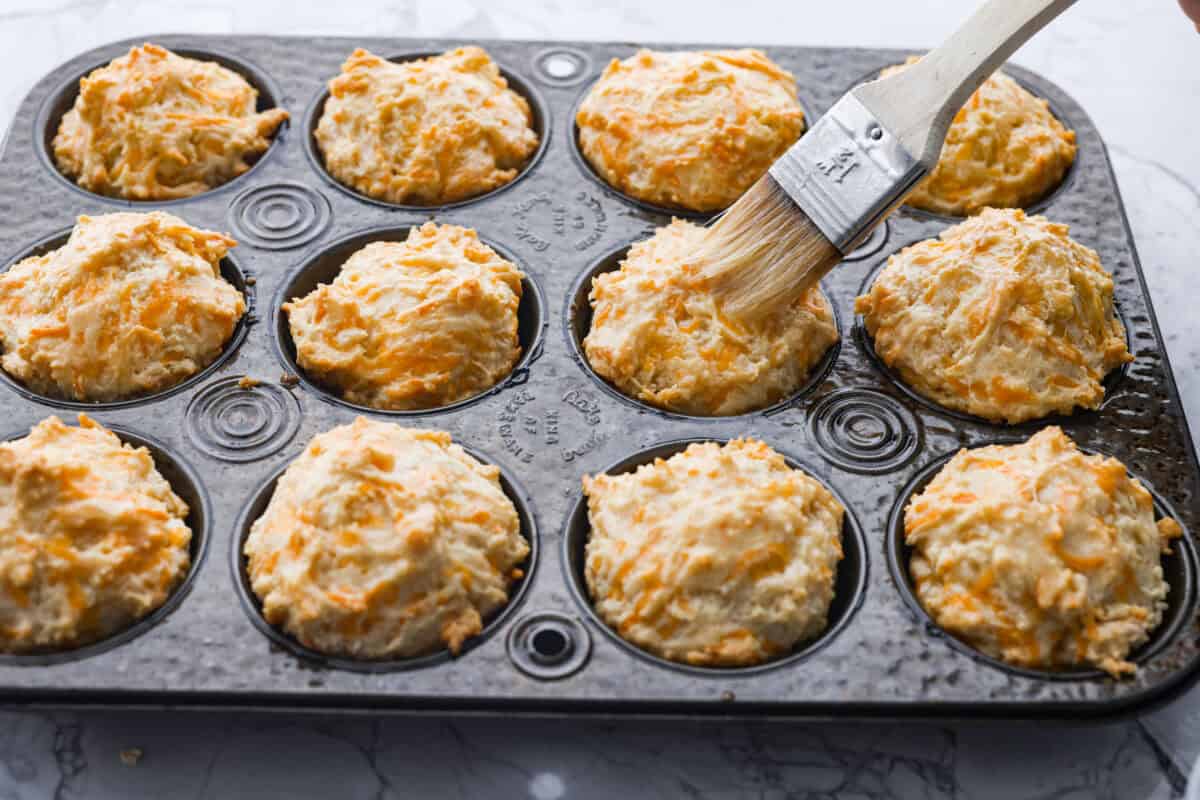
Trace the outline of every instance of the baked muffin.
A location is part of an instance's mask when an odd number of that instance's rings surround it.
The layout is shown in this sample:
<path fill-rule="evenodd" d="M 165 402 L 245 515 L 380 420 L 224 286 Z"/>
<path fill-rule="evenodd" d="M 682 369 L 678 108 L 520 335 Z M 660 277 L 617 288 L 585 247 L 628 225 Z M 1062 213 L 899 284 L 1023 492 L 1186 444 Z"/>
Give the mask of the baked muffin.
<path fill-rule="evenodd" d="M 706 286 L 699 265 L 691 258 L 705 230 L 686 221 L 676 220 L 649 239 L 633 245 L 618 270 L 595 277 L 589 298 L 594 311 L 591 328 L 582 344 L 591 367 L 629 396 L 674 412 L 706 416 L 739 414 L 773 404 L 795 391 L 839 335 L 831 307 L 819 287 L 814 287 L 790 306 L 744 322 L 723 314 L 711 287 Z"/>
<path fill-rule="evenodd" d="M 437 205 L 468 199 L 510 183 L 533 155 L 539 143 L 528 101 L 512 89 L 486 51 L 471 45 L 430 58 L 394 63 L 359 48 L 343 63 L 341 74 L 329 82 L 330 94 L 314 135 L 328 170 L 338 181 L 372 198 L 398 204 Z"/>
<path fill-rule="evenodd" d="M 878 356 L 919 393 L 948 408 L 1000 422 L 1018 423 L 1054 413 L 1071 414 L 1076 407 L 1096 409 L 1104 398 L 1103 378 L 1109 371 L 1131 360 L 1122 324 L 1113 311 L 1113 278 L 1102 266 L 1096 252 L 1068 238 L 1069 227 L 1015 210 L 987 210 L 942 233 L 939 239 L 920 242 L 891 257 L 867 293 L 856 300 L 855 310 L 862 315 Z"/>
<path fill-rule="evenodd" d="M 272 136 L 289 114 L 280 108 L 256 112 L 258 93 L 243 77 L 219 64 L 183 57 L 156 45 L 146 44 L 81 78 L 79 94 L 72 108 L 63 117 L 52 144 L 57 167 L 84 188 L 100 194 L 135 200 L 167 200 L 192 196 L 222 184 L 247 171 L 255 159 L 269 148 Z"/>
<path fill-rule="evenodd" d="M 522 272 L 481 241 L 472 229 L 428 223 L 411 231 L 405 242 L 375 242 L 352 254 L 332 283 L 320 285 L 305 297 L 284 304 L 300 366 L 317 379 L 340 392 L 347 401 L 380 409 L 405 410 L 433 408 L 462 400 L 489 389 L 509 374 L 521 355 L 517 313 L 522 294 Z"/>
<path fill-rule="evenodd" d="M 500 486 L 499 468 L 476 461 L 443 432 L 411 429 L 361 418 L 318 435 L 281 476 L 266 510 L 254 524 L 244 546 L 250 580 L 267 621 L 282 628 L 305 646 L 329 654 L 366 659 L 399 658 L 426 654 L 445 647 L 457 655 L 466 640 L 481 633 L 484 620 L 507 602 L 510 584 L 522 574 L 519 566 L 530 553 L 515 508 Z"/>
<path fill-rule="evenodd" d="M 612 60 L 580 106 L 576 118 L 580 150 L 604 180 L 619 191 L 648 203 L 703 212 L 722 210 L 744 193 L 800 136 L 806 127 L 793 76 L 755 49 L 700 52 L 661 52 L 642 50 L 624 61 Z"/>
<path fill-rule="evenodd" d="M 75 648 L 109 637 L 159 608 L 183 579 L 190 565 L 188 508 L 156 469 L 148 450 L 123 444 L 115 434 L 81 414 L 78 427 L 69 426 L 52 416 L 37 424 L 25 438 L 0 443 L 0 651 L 17 654 Z"/>
<path fill-rule="evenodd" d="M 67 242 L 57 250 L 19 262 L 0 277 L 0 338 L 4 352 L 0 361 L 5 371 L 35 392 L 75 401 L 114 401 L 165 390 L 203 369 L 219 356 L 245 310 L 244 295 L 220 275 L 219 262 L 236 242 L 223 234 L 196 229 L 175 216 L 161 212 L 80 216 Z"/>
<path fill-rule="evenodd" d="M 666 460 L 658 459 L 628 474 L 584 476 L 591 531 L 586 547 L 585 577 L 595 609 L 603 621 L 631 643 L 666 659 L 699 666 L 751 666 L 782 655 L 825 629 L 841 548 L 842 507 L 820 483 L 786 464 L 782 456 L 760 441 L 740 438 L 725 445 L 699 442 Z"/>
<path fill-rule="evenodd" d="M 1042 199 L 1060 184 L 1076 155 L 1075 134 L 1066 128 L 1051 112 L 1046 101 L 1033 95 L 1004 73 L 998 72 L 987 79 L 956 115 L 950 127 L 937 165 L 905 201 L 908 206 L 946 215 L 970 215 L 986 207 L 1009 208 L 1028 206 Z M 895 73 L 920 60 L 915 55 L 904 64 L 883 70 L 881 77 Z"/>
<path fill-rule="evenodd" d="M 1060 428 L 1049 426 L 1022 444 L 961 450 L 905 508 L 905 540 L 913 549 L 909 567 L 920 601 L 940 627 L 987 654 L 1019 666 L 1052 670 L 1091 665 L 1116 676 L 1136 671 L 1126 657 L 1161 623 L 1168 591 L 1159 557 L 1182 531 L 1174 519 L 1155 520 L 1151 494 L 1114 458 L 1082 454 Z"/>

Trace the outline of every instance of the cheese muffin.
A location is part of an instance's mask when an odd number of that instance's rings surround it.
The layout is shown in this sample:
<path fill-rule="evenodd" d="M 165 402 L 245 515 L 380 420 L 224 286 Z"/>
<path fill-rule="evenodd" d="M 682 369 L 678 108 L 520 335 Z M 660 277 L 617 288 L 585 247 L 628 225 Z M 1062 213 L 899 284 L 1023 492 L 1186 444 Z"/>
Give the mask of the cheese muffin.
<path fill-rule="evenodd" d="M 333 282 L 320 285 L 306 296 L 284 304 L 300 366 L 317 379 L 339 391 L 347 401 L 380 409 L 401 410 L 426 409 L 453 403 L 488 390 L 510 373 L 520 356 L 517 313 L 522 295 L 522 271 L 479 240 L 472 229 L 431 223 L 412 230 L 405 242 L 373 242 L 350 256 Z"/>
<path fill-rule="evenodd" d="M 471 45 L 429 58 L 395 63 L 358 48 L 342 66 L 341 74 L 329 81 L 329 96 L 314 134 L 328 171 L 340 182 L 372 198 L 398 204 L 439 205 L 475 197 L 511 182 L 534 154 L 539 142 L 528 101 L 511 88 L 485 50 Z"/>
<path fill-rule="evenodd" d="M 919 393 L 948 408 L 1000 422 L 1018 423 L 1054 413 L 1071 414 L 1076 407 L 1096 409 L 1104 398 L 1103 378 L 1109 371 L 1131 360 L 1123 327 L 1113 309 L 1113 278 L 1102 266 L 1096 252 L 1068 238 L 1069 227 L 1015 210 L 987 210 L 942 233 L 939 239 L 920 242 L 891 257 L 867 293 L 856 300 L 855 310 L 862 315 L 878 356 Z"/>
<path fill-rule="evenodd" d="M 0 338 L 4 352 L 0 361 L 5 371 L 35 392 L 75 401 L 114 401 L 165 390 L 203 369 L 220 355 L 246 308 L 243 294 L 220 275 L 219 262 L 237 242 L 222 234 L 194 228 L 178 218 L 162 212 L 80 216 L 67 242 L 57 250 L 19 262 L 0 277 Z"/>
<path fill-rule="evenodd" d="M 159 46 L 146 43 L 82 78 L 75 104 L 63 117 L 52 145 L 58 169 L 90 192 L 133 200 L 168 200 L 192 196 L 220 185 L 247 171 L 255 159 L 267 150 L 278 127 L 289 117 L 287 111 L 277 108 L 256 112 L 258 92 L 240 75 L 218 64 L 179 56 Z"/>
<path fill-rule="evenodd" d="M 1020 445 L 985 447 L 960 451 L 905 508 L 905 540 L 913 549 L 909 566 L 919 600 L 940 627 L 987 654 L 1018 666 L 1051 670 L 1091 665 L 1116 676 L 1136 672 L 1127 658 L 1162 621 L 1168 592 L 1160 557 L 1182 530 L 1173 519 L 1155 520 L 1152 496 L 1115 458 L 1083 454 L 1058 427 L 1048 427 Z"/>
<path fill-rule="evenodd" d="M 192 534 L 185 521 L 189 510 L 156 468 L 149 451 L 123 444 L 115 434 L 81 414 L 78 427 L 69 426 L 52 416 L 37 424 L 25 438 L 0 443 L 0 651 L 12 653 L 43 652 L 77 647 L 109 637 L 159 608 L 183 579 L 190 565 L 189 546 Z"/>
<path fill-rule="evenodd" d="M 603 621 L 631 643 L 663 658 L 697 666 L 750 666 L 783 655 L 825 629 L 842 549 L 840 536 L 844 509 L 821 484 L 787 464 L 782 456 L 760 441 L 739 438 L 723 446 L 713 442 L 692 444 L 682 453 L 641 466 L 632 474 L 584 476 L 591 532 L 586 547 L 585 577 L 595 609 Z"/>
<path fill-rule="evenodd" d="M 606 182 L 623 193 L 648 203 L 703 212 L 722 210 L 744 193 L 803 134 L 805 123 L 793 76 L 756 50 L 662 52 L 643 50 L 623 61 L 613 59 L 579 107 L 576 118 L 579 146 L 584 156 Z"/>
<path fill-rule="evenodd" d="M 305 646 L 328 654 L 368 659 L 413 657 L 446 648 L 457 655 L 466 640 L 481 633 L 484 620 L 507 603 L 509 590 L 531 548 L 521 534 L 518 513 L 500 486 L 498 467 L 477 462 L 443 432 L 411 429 L 361 418 L 316 436 L 281 476 L 266 510 L 253 525 L 244 545 L 251 584 L 267 621 L 282 628 Z"/>
<path fill-rule="evenodd" d="M 581 344 L 593 370 L 631 397 L 674 412 L 707 416 L 739 414 L 780 402 L 804 383 L 813 367 L 839 338 L 830 303 L 816 285 L 791 305 L 747 322 L 723 314 L 715 295 L 702 276 L 699 264 L 692 257 L 705 229 L 678 219 L 649 239 L 633 245 L 618 270 L 595 276 L 589 298 L 594 311 L 591 328 Z"/>
<path fill-rule="evenodd" d="M 998 71 L 987 79 L 956 115 L 950 127 L 938 162 L 932 171 L 905 200 L 906 205 L 936 213 L 967 216 L 987 207 L 1008 208 L 1028 206 L 1042 199 L 1060 184 L 1076 155 L 1075 133 L 1067 129 L 1051 112 L 1046 101 L 1033 95 L 1004 73 Z M 914 56 L 903 64 L 883 70 L 881 78 L 893 74 L 920 60 Z"/>

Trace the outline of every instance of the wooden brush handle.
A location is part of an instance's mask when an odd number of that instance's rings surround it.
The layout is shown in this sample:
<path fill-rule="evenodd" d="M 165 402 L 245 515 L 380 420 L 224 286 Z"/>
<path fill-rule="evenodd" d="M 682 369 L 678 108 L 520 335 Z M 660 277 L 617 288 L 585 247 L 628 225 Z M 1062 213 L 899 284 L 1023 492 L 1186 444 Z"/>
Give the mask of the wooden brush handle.
<path fill-rule="evenodd" d="M 859 87 L 852 92 L 873 111 L 886 129 L 898 138 L 911 155 L 930 169 L 936 162 L 951 122 L 970 95 L 1028 39 L 1073 4 L 1077 0 L 988 0 L 941 46 L 927 54 L 920 62 L 897 74 Z"/>

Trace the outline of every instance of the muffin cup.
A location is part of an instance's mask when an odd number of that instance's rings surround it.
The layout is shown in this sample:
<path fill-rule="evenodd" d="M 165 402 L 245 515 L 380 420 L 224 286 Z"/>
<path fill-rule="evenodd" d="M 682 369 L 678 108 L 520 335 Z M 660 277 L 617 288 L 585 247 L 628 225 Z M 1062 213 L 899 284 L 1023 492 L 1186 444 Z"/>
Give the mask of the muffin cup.
<path fill-rule="evenodd" d="M 914 549 L 905 542 L 904 511 L 911 499 L 925 488 L 958 451 L 939 456 L 920 470 L 901 492 L 889 518 L 885 543 L 885 552 L 891 577 L 905 604 L 931 637 L 943 640 L 956 652 L 1011 675 L 1046 681 L 1093 681 L 1109 679 L 1102 670 L 1082 666 L 1057 670 L 1022 667 L 987 654 L 938 626 L 918 598 L 909 567 Z M 1182 536 L 1171 542 L 1171 550 L 1162 557 L 1163 574 L 1170 589 L 1162 621 L 1150 634 L 1148 640 L 1128 654 L 1128 660 L 1141 666 L 1160 653 L 1169 642 L 1185 630 L 1195 609 L 1196 593 L 1197 556 L 1191 537 L 1185 528 Z M 1150 493 L 1154 503 L 1155 519 L 1171 518 L 1182 525 L 1182 521 L 1145 479 L 1131 473 Z M 1004 437 L 992 442 L 972 445 L 971 449 L 992 445 L 1012 445 L 1024 442 L 1023 438 Z M 1088 455 L 1108 455 L 1092 449 L 1080 447 L 1080 451 Z"/>
<path fill-rule="evenodd" d="M 538 285 L 526 270 L 522 282 L 522 294 L 518 308 L 518 338 L 521 348 L 521 356 L 508 375 L 491 387 L 462 400 L 426 409 L 399 410 L 374 408 L 344 400 L 336 388 L 326 386 L 305 371 L 299 364 L 288 318 L 282 307 L 285 303 L 308 294 L 320 284 L 333 282 L 351 255 L 372 242 L 403 242 L 419 223 L 406 226 L 378 228 L 354 234 L 331 243 L 296 270 L 283 284 L 273 306 L 272 315 L 277 349 L 284 368 L 297 376 L 302 384 L 324 400 L 365 413 L 405 417 L 425 416 L 456 410 L 526 381 L 532 364 L 541 355 L 546 324 L 544 298 Z M 480 241 L 493 249 L 503 258 L 521 268 L 521 263 L 509 250 L 480 235 Z"/>
<path fill-rule="evenodd" d="M 113 649 L 132 642 L 155 627 L 176 610 L 190 592 L 207 554 L 211 526 L 212 510 L 208 495 L 200 478 L 190 465 L 159 441 L 121 426 L 105 424 L 122 442 L 137 448 L 144 447 L 149 451 L 156 469 L 168 483 L 174 493 L 187 503 L 188 513 L 184 520 L 191 531 L 189 546 L 190 563 L 184 577 L 160 606 L 120 631 L 102 639 L 80 646 L 23 653 L 0 653 L 0 664 L 35 667 L 43 667 L 80 660 L 105 653 Z M 27 436 L 31 430 L 25 429 L 2 437 L 2 441 L 13 441 Z"/>
<path fill-rule="evenodd" d="M 39 160 L 52 176 L 75 192 L 87 197 L 140 210 L 147 210 L 151 207 L 168 207 L 190 202 L 213 193 L 232 189 L 244 184 L 259 166 L 283 147 L 290 120 L 282 122 L 271 137 L 272 141 L 267 150 L 252 159 L 248 159 L 250 166 L 245 172 L 220 185 L 189 197 L 161 200 L 149 199 L 143 200 L 98 194 L 82 187 L 59 169 L 53 154 L 53 141 L 59 129 L 63 117 L 73 106 L 79 94 L 79 81 L 92 72 L 107 65 L 114 59 L 128 53 L 126 48 L 80 71 L 61 84 L 47 96 L 36 117 L 36 150 Z M 256 113 L 279 107 L 282 94 L 267 74 L 243 59 L 215 49 L 188 47 L 168 47 L 176 55 L 219 64 L 244 78 L 257 92 Z"/>
<path fill-rule="evenodd" d="M 699 222 L 708 222 L 723 213 L 725 209 L 718 209 L 710 211 L 701 211 L 680 206 L 669 206 L 652 203 L 633 196 L 609 183 L 591 163 L 583 152 L 579 137 L 580 132 L 576 121 L 580 107 L 601 78 L 597 74 L 581 91 L 572 107 L 570 119 L 566 126 L 569 149 L 581 173 L 592 182 L 610 194 L 639 209 L 666 218 L 681 218 Z M 807 103 L 802 94 L 798 91 L 797 101 L 804 116 L 804 130 L 801 134 L 801 139 L 816 121 L 811 111 L 811 105 Z"/>
<path fill-rule="evenodd" d="M 756 665 L 744 667 L 714 667 L 694 666 L 657 656 L 626 640 L 601 619 L 595 610 L 585 576 L 586 548 L 591 529 L 586 495 L 579 491 L 564 526 L 562 560 L 566 581 L 575 600 L 595 627 L 627 653 L 662 667 L 694 675 L 715 677 L 750 676 L 769 670 L 795 667 L 827 645 L 846 627 L 863 601 L 867 579 L 866 542 L 851 507 L 832 487 L 787 453 L 775 448 L 782 455 L 790 468 L 800 470 L 827 489 L 845 510 L 841 534 L 843 556 L 836 569 L 833 598 L 827 614 L 827 625 L 817 636 L 797 643 L 789 653 Z M 691 444 L 709 442 L 725 444 L 730 440 L 717 438 L 690 438 L 664 442 L 637 452 L 601 470 L 604 474 L 617 475 L 634 472 L 640 466 L 681 453 Z"/>
<path fill-rule="evenodd" d="M 1083 148 L 1077 148 L 1074 159 L 1059 182 L 1036 201 L 1019 207 L 1030 215 L 1041 214 L 1053 204 L 1059 195 L 1069 191 L 1078 173 L 1077 165 L 1083 155 Z M 1052 99 L 1044 96 L 1020 74 L 1024 71 L 1019 68 L 1014 69 L 1013 65 L 1005 65 L 1000 69 L 1033 96 L 1046 101 L 1050 112 L 1067 130 L 1074 132 L 1078 130 L 1070 115 Z M 903 204 L 899 207 L 898 212 L 918 220 L 939 222 L 949 225 L 954 225 L 973 215 L 969 214 L 956 215 L 939 213 Z M 845 88 L 845 93 L 864 83 L 878 79 L 880 71 L 903 62 L 902 60 L 882 64 L 863 75 L 857 80 Z"/>
<path fill-rule="evenodd" d="M 733 415 L 712 416 L 690 415 L 665 409 L 629 396 L 596 372 L 589 363 L 582 342 L 591 329 L 593 313 L 589 298 L 593 279 L 602 274 L 616 271 L 634 243 L 630 243 L 601 257 L 582 273 L 567 292 L 565 308 L 563 314 L 565 334 L 572 358 L 606 395 L 665 418 L 696 421 L 722 421 L 777 413 L 797 404 L 823 383 L 837 360 L 844 336 L 837 304 L 830 300 L 833 322 L 840 338 L 831 345 L 811 369 L 802 384 L 784 398 L 770 405 Z"/>
<path fill-rule="evenodd" d="M 527 589 L 533 580 L 538 556 L 539 539 L 535 519 L 527 495 L 506 468 L 498 465 L 500 472 L 499 481 L 504 494 L 513 504 L 518 516 L 521 535 L 529 545 L 529 554 L 517 567 L 524 574 L 509 585 L 508 600 L 505 605 L 484 619 L 482 632 L 466 640 L 457 656 L 444 648 L 420 656 L 371 659 L 361 659 L 327 653 L 305 646 L 288 633 L 268 622 L 263 615 L 261 602 L 252 587 L 244 547 L 253 525 L 266 510 L 274 494 L 278 481 L 291 462 L 280 467 L 253 493 L 239 517 L 232 540 L 231 565 L 233 579 L 241 605 L 253 626 L 271 643 L 310 665 L 354 672 L 378 673 L 431 667 L 468 657 L 470 651 L 482 645 L 500 629 L 521 604 Z M 474 449 L 464 446 L 463 450 L 482 464 L 496 464 Z"/>
<path fill-rule="evenodd" d="M 1073 414 L 1053 414 L 1017 423 L 995 421 L 944 406 L 923 394 L 907 383 L 896 370 L 886 364 L 876 351 L 873 336 L 869 333 L 863 315 L 855 314 L 851 335 L 854 341 L 882 376 L 910 399 L 935 412 L 961 421 L 992 426 L 1012 431 L 1033 430 L 1052 424 L 1067 424 L 1089 415 L 1097 415 L 1121 395 L 1132 361 L 1122 364 L 1108 372 L 1101 381 L 1105 396 L 1097 409 L 1076 408 Z M 909 247 L 937 236 L 936 235 L 915 239 L 897 248 L 888 256 L 882 258 L 870 271 L 862 283 L 856 296 L 862 296 L 870 291 L 876 279 L 885 268 L 890 257 Z M 1122 322 L 1131 354 L 1134 348 L 1130 326 L 1114 298 L 1114 315 Z"/>
<path fill-rule="evenodd" d="M 315 134 L 330 94 L 327 86 L 321 89 L 308 107 L 303 123 L 305 152 L 312 166 L 328 183 L 347 195 L 363 202 L 395 210 L 426 213 L 464 207 L 492 197 L 514 186 L 531 172 L 546 151 L 551 134 L 550 112 L 538 91 L 527 81 L 497 62 L 501 75 L 508 82 L 508 87 L 526 100 L 531 111 L 531 127 L 538 136 L 538 146 L 513 179 L 506 184 L 468 198 L 448 203 L 425 205 L 392 202 L 372 197 L 342 182 L 329 172 Z M 442 55 L 441 51 L 419 51 L 387 56 L 385 60 L 395 63 L 403 63 Z"/>
<path fill-rule="evenodd" d="M 254 287 L 247 279 L 233 255 L 226 255 L 219 263 L 220 275 L 243 295 L 245 310 L 216 358 L 202 369 L 175 384 L 154 392 L 111 401 L 78 401 L 33 391 L 0 367 L 0 383 L 27 399 L 58 408 L 85 411 L 98 411 L 137 407 L 161 400 L 194 387 L 219 371 L 234 355 L 242 344 L 255 317 L 256 303 Z M 6 264 L 3 273 L 24 259 L 43 255 L 64 245 L 73 231 L 73 227 L 58 231 L 32 244 Z"/>

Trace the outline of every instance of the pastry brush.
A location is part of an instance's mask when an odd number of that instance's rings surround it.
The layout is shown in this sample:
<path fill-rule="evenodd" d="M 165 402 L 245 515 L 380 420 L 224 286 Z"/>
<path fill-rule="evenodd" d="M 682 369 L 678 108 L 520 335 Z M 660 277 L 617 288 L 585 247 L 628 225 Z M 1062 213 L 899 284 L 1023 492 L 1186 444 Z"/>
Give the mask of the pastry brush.
<path fill-rule="evenodd" d="M 708 228 L 694 256 L 705 284 L 712 288 L 726 313 L 749 319 L 792 303 L 867 238 L 871 231 L 908 195 L 936 164 L 950 124 L 970 95 L 1020 46 L 1076 0 L 988 0 L 942 45 L 902 72 L 858 86 L 843 97 L 740 198 Z"/>

